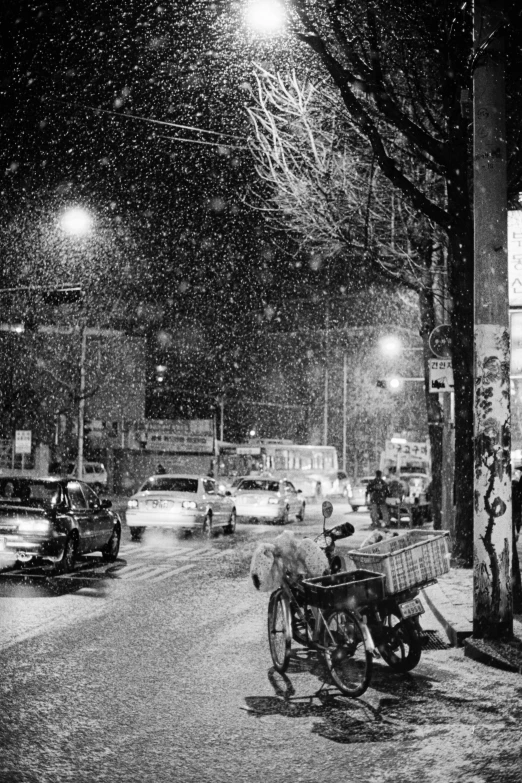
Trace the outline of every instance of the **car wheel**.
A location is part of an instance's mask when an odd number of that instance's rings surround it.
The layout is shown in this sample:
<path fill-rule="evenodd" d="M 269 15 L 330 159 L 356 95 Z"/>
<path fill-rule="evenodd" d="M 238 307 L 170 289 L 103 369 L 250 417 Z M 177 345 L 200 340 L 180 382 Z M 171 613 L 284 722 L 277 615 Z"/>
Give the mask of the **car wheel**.
<path fill-rule="evenodd" d="M 73 570 L 75 565 L 77 549 L 77 540 L 75 534 L 70 534 L 67 538 L 64 547 L 62 559 L 53 565 L 52 571 L 53 575 L 63 574 Z"/>
<path fill-rule="evenodd" d="M 279 520 L 278 519 L 280 525 L 284 525 L 288 524 L 289 520 L 289 507 L 287 506 L 284 510 L 282 515 Z"/>
<path fill-rule="evenodd" d="M 300 510 L 296 516 L 297 519 L 302 522 L 303 520 L 304 522 L 305 514 L 306 503 L 303 502 L 303 503 Z"/>
<path fill-rule="evenodd" d="M 213 527 L 212 518 L 211 514 L 207 513 L 205 517 L 203 522 L 202 533 L 203 537 L 209 539 L 213 536 Z"/>
<path fill-rule="evenodd" d="M 102 557 L 105 561 L 112 562 L 116 561 L 119 552 L 121 537 L 121 529 L 118 523 L 114 528 L 111 536 L 106 546 L 102 551 Z"/>
<path fill-rule="evenodd" d="M 143 527 L 131 527 L 130 530 L 131 539 L 134 541 L 140 541 L 143 535 L 144 529 Z"/>
<path fill-rule="evenodd" d="M 236 529 L 237 519 L 236 513 L 235 509 L 233 509 L 230 516 L 228 524 L 225 528 L 225 532 L 228 534 L 234 534 Z"/>

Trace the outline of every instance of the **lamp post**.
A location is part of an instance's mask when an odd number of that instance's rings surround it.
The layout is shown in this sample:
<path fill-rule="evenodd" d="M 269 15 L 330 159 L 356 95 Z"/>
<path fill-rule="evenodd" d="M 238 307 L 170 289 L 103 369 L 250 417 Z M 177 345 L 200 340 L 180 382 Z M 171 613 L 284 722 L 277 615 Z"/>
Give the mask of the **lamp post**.
<path fill-rule="evenodd" d="M 77 469 L 79 478 L 83 478 L 84 446 L 85 404 L 85 373 L 86 351 L 87 331 L 86 324 L 82 322 L 80 337 L 79 388 L 79 395 L 77 421 L 78 425 L 77 450 Z M 75 206 L 67 209 L 63 212 L 59 220 L 59 226 L 67 235 L 79 237 L 87 235 L 92 231 L 93 219 L 90 213 L 82 207 Z"/>

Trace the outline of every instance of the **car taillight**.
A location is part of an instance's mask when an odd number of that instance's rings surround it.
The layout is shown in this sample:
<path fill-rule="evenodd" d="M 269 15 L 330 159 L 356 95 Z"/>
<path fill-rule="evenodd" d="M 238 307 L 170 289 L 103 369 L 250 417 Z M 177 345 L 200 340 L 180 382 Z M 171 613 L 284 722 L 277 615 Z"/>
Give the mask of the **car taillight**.
<path fill-rule="evenodd" d="M 49 534 L 51 527 L 49 520 L 20 520 L 18 524 L 18 532 L 23 534 L 26 533 Z"/>
<path fill-rule="evenodd" d="M 129 508 L 137 508 L 138 506 L 138 500 L 134 499 L 130 499 L 129 501 L 128 499 L 127 506 Z"/>

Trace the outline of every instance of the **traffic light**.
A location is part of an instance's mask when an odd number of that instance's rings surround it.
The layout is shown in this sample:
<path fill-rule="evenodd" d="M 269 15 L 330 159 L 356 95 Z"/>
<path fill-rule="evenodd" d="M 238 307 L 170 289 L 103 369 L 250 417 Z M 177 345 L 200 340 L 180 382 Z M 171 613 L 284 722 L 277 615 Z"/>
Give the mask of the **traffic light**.
<path fill-rule="evenodd" d="M 88 447 L 90 443 L 90 437 L 92 430 L 92 425 L 90 419 L 85 419 L 83 425 L 83 436 L 84 448 Z"/>
<path fill-rule="evenodd" d="M 71 304 L 82 303 L 84 298 L 84 292 L 80 286 L 59 286 L 54 288 L 50 287 L 44 288 L 42 292 L 42 299 L 48 304 L 55 306 Z"/>

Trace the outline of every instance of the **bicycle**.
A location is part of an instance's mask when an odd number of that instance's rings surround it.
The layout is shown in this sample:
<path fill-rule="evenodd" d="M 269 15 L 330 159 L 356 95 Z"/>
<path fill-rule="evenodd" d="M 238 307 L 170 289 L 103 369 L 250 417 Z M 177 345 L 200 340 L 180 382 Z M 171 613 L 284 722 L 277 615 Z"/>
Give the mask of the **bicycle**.
<path fill-rule="evenodd" d="M 371 680 L 373 661 L 376 651 L 368 626 L 362 620 L 361 611 L 369 611 L 373 604 L 384 598 L 384 578 L 380 575 L 361 570 L 350 572 L 341 571 L 313 579 L 304 579 L 287 571 L 280 587 L 270 594 L 268 610 L 268 636 L 271 655 L 275 669 L 283 674 L 287 670 L 291 655 L 293 640 L 304 647 L 322 653 L 332 680 L 342 693 L 355 698 L 365 692 Z M 331 515 L 333 508 L 327 500 L 323 505 L 323 521 L 322 546 L 334 568 L 340 564 L 334 560 L 335 539 L 353 534 L 355 528 L 349 523 L 327 531 L 324 525 L 326 518 Z"/>
<path fill-rule="evenodd" d="M 334 571 L 345 561 L 334 555 L 335 540 L 352 534 L 354 529 L 348 522 L 329 531 L 325 530 L 325 521 L 334 509 L 327 500 L 323 505 L 323 533 L 316 538 L 327 555 L 332 573 L 313 579 L 305 579 L 287 572 L 280 587 L 271 594 L 268 609 L 268 634 L 271 656 L 276 670 L 283 673 L 288 669 L 293 642 L 322 653 L 332 680 L 343 694 L 354 697 L 362 695 L 370 684 L 374 659 L 381 657 L 393 671 L 400 673 L 411 671 L 420 661 L 423 645 L 422 630 L 418 617 L 425 611 L 419 596 L 420 587 L 437 582 L 434 577 L 449 570 L 446 534 L 414 531 L 349 554 L 358 568 L 354 571 Z"/>

